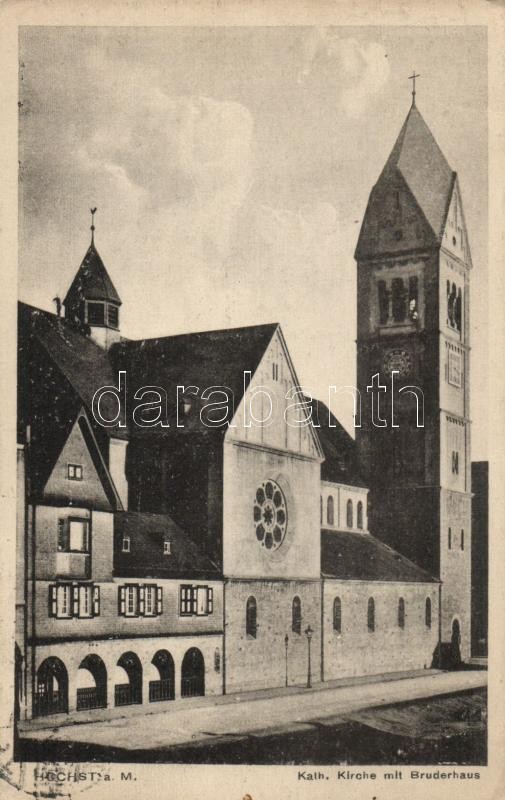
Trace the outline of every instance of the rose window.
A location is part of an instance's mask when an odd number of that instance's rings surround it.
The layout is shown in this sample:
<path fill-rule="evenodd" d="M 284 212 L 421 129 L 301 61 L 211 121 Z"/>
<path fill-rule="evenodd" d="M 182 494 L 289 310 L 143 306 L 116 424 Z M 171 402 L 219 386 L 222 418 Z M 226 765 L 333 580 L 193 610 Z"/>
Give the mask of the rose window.
<path fill-rule="evenodd" d="M 287 510 L 285 497 L 279 486 L 272 479 L 262 483 L 256 492 L 253 511 L 256 537 L 261 546 L 271 551 L 278 549 L 285 537 L 287 525 Z"/>

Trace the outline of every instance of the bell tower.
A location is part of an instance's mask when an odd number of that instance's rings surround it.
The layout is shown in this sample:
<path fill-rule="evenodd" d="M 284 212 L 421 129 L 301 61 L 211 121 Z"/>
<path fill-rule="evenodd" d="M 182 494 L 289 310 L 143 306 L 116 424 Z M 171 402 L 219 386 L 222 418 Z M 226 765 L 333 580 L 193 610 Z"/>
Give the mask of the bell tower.
<path fill-rule="evenodd" d="M 97 208 L 92 208 L 91 213 L 92 218 L 91 229 L 91 243 L 75 276 L 63 302 L 65 309 L 65 318 L 84 329 L 97 344 L 106 349 L 119 340 L 120 336 L 119 323 L 119 313 L 121 301 L 112 281 L 95 246 L 94 237 L 95 228 L 94 218 Z"/>
<path fill-rule="evenodd" d="M 434 575 L 441 579 L 441 618 L 442 657 L 453 660 L 470 655 L 470 587 L 471 529 L 469 379 L 469 278 L 472 265 L 457 174 L 452 170 L 415 104 L 415 72 L 412 105 L 384 168 L 370 194 L 355 253 L 358 275 L 357 372 L 362 404 L 361 427 L 356 430 L 361 464 L 370 488 L 369 517 L 371 532 Z"/>

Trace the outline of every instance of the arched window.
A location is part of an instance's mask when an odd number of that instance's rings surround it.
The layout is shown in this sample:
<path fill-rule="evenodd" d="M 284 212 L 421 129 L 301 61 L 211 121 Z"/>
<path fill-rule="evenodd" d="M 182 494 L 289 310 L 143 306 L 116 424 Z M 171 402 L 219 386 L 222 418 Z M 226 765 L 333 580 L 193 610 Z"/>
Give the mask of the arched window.
<path fill-rule="evenodd" d="M 431 599 L 427 596 L 425 603 L 425 624 L 427 628 L 431 628 L 432 620 L 432 614 Z"/>
<path fill-rule="evenodd" d="M 353 527 L 353 504 L 351 499 L 350 498 L 347 502 L 347 510 L 346 515 L 347 525 L 348 529 Z"/>
<path fill-rule="evenodd" d="M 405 626 L 405 602 L 403 597 L 400 597 L 398 603 L 398 626 L 403 629 Z"/>
<path fill-rule="evenodd" d="M 246 635 L 252 638 L 256 638 L 257 634 L 257 608 L 256 599 L 252 596 L 250 596 L 247 601 L 246 608 Z"/>
<path fill-rule="evenodd" d="M 105 665 L 101 658 L 95 654 L 90 654 L 83 659 L 80 664 L 77 675 L 76 710 L 87 710 L 95 708 L 103 708 L 107 706 L 107 673 Z"/>
<path fill-rule="evenodd" d="M 333 604 L 333 628 L 337 633 L 341 633 L 342 626 L 341 607 L 341 600 L 339 597 L 335 597 Z"/>
<path fill-rule="evenodd" d="M 357 505 L 357 526 L 359 529 L 363 529 L 363 505 L 362 501 L 359 501 Z"/>
<path fill-rule="evenodd" d="M 299 635 L 301 634 L 302 614 L 300 597 L 295 596 L 292 603 L 292 631 Z"/>
<path fill-rule="evenodd" d="M 375 631 L 375 605 L 374 598 L 372 597 L 368 599 L 367 614 L 367 624 L 368 630 L 372 632 Z"/>
<path fill-rule="evenodd" d="M 136 653 L 129 651 L 122 654 L 117 662 L 117 666 L 122 669 L 122 674 L 128 678 L 128 682 L 115 683 L 115 706 L 122 706 L 142 703 L 142 694 L 143 674 L 142 665 L 139 658 Z"/>
<path fill-rule="evenodd" d="M 198 648 L 194 647 L 185 652 L 181 667 L 181 697 L 205 696 L 205 664 L 203 655 Z"/>
<path fill-rule="evenodd" d="M 42 716 L 64 712 L 68 712 L 68 674 L 65 666 L 59 658 L 55 657 L 49 657 L 42 662 L 37 671 L 34 704 L 34 716 Z"/>
<path fill-rule="evenodd" d="M 456 329 L 460 332 L 461 331 L 462 317 L 462 292 L 460 287 L 457 292 L 457 295 L 455 299 L 454 310 L 454 320 Z"/>
<path fill-rule="evenodd" d="M 156 651 L 150 663 L 158 670 L 158 680 L 149 680 L 149 702 L 155 702 L 175 699 L 175 666 L 171 653 L 164 649 Z"/>
<path fill-rule="evenodd" d="M 334 503 L 333 496 L 330 495 L 327 500 L 327 523 L 330 525 L 334 525 Z"/>
<path fill-rule="evenodd" d="M 395 322 L 404 322 L 406 315 L 406 291 L 403 279 L 401 278 L 394 278 L 392 282 L 392 304 L 393 318 Z"/>

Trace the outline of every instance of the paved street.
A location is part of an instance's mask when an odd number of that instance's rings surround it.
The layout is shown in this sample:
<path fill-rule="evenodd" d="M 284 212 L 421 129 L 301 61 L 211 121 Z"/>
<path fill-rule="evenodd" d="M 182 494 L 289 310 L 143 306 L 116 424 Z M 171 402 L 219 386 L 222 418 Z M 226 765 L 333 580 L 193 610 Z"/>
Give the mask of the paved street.
<path fill-rule="evenodd" d="M 87 744 L 120 748 L 130 750 L 165 748 L 208 741 L 214 744 L 222 738 L 253 734 L 283 732 L 308 728 L 316 722 L 323 721 L 328 724 L 359 710 L 480 688 L 487 685 L 487 672 L 481 669 L 446 673 L 431 673 L 410 678 L 358 684 L 285 693 L 272 697 L 239 697 L 215 698 L 212 704 L 172 708 L 163 713 L 119 718 L 42 730 L 26 730 L 21 734 L 24 739 Z"/>

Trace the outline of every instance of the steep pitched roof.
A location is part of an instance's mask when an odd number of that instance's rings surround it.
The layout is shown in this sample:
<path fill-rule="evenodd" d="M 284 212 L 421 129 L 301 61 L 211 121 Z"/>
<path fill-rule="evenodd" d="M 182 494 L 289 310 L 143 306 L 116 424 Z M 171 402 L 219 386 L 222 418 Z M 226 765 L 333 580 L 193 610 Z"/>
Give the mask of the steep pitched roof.
<path fill-rule="evenodd" d="M 347 432 L 325 404 L 314 398 L 311 402 L 313 424 L 321 445 L 325 459 L 321 466 L 321 479 L 328 481 L 350 485 L 366 487 L 366 483 L 359 471 L 357 450 L 355 441 Z"/>
<path fill-rule="evenodd" d="M 408 559 L 369 534 L 323 530 L 321 532 L 321 570 L 323 577 L 345 580 L 416 582 L 437 582 L 437 580 Z"/>
<path fill-rule="evenodd" d="M 277 323 L 238 328 L 218 330 L 134 341 L 124 341 L 112 347 L 110 353 L 116 367 L 127 370 L 128 380 L 128 396 L 141 386 L 160 386 L 167 392 L 170 403 L 175 404 L 177 397 L 177 386 L 196 386 L 200 392 L 211 387 L 228 387 L 236 410 L 244 392 L 244 371 L 254 374 L 279 324 Z M 208 434 L 209 430 L 199 421 L 199 414 L 193 414 L 191 418 L 184 422 L 184 429 L 188 432 L 200 431 Z M 136 429 L 136 433 L 149 434 L 149 429 Z M 164 430 L 156 429 L 163 436 Z M 165 434 L 170 435 L 172 429 Z"/>
<path fill-rule="evenodd" d="M 92 501 L 95 509 L 110 511 L 122 508 L 121 501 L 95 437 L 85 410 L 81 408 L 76 420 L 70 429 L 61 449 L 54 451 L 52 468 L 44 487 L 43 494 L 45 498 L 78 506 L 82 502 L 88 503 Z M 78 461 L 85 468 L 82 481 L 67 481 L 67 463 L 75 459 L 78 452 Z"/>
<path fill-rule="evenodd" d="M 114 574 L 121 577 L 164 578 L 218 578 L 220 575 L 218 567 L 201 549 L 194 540 L 167 515 L 141 512 L 117 512 L 114 517 Z M 122 542 L 124 535 L 129 537 L 130 552 L 122 552 Z M 170 555 L 164 555 L 164 543 L 167 539 L 171 541 Z"/>
<path fill-rule="evenodd" d="M 20 303 L 19 308 L 21 325 L 24 331 L 35 338 L 70 384 L 90 414 L 94 393 L 101 387 L 108 385 L 117 385 L 117 375 L 114 371 L 107 352 L 101 348 L 71 324 L 62 318 L 43 310 Z M 103 399 L 103 413 L 106 417 L 110 410 L 110 418 L 114 417 L 117 410 L 115 401 L 106 395 Z M 110 430 L 116 436 L 124 436 L 123 429 L 115 428 Z"/>
<path fill-rule="evenodd" d="M 377 234 L 377 224 L 385 223 L 387 215 L 387 196 L 394 191 L 403 190 L 406 195 L 406 202 L 414 201 L 419 216 L 418 225 L 425 226 L 420 239 L 430 244 L 440 242 L 456 175 L 449 165 L 430 130 L 416 106 L 412 106 L 377 182 L 371 192 L 356 251 L 357 256 L 366 254 Z M 420 241 L 414 242 L 411 231 L 409 236 L 400 242 L 397 249 L 415 245 L 420 246 Z"/>
<path fill-rule="evenodd" d="M 65 306 L 77 296 L 92 300 L 98 300 L 111 301 L 121 306 L 121 301 L 112 281 L 93 242 L 92 242 L 86 253 L 82 262 L 75 276 L 63 302 Z"/>

